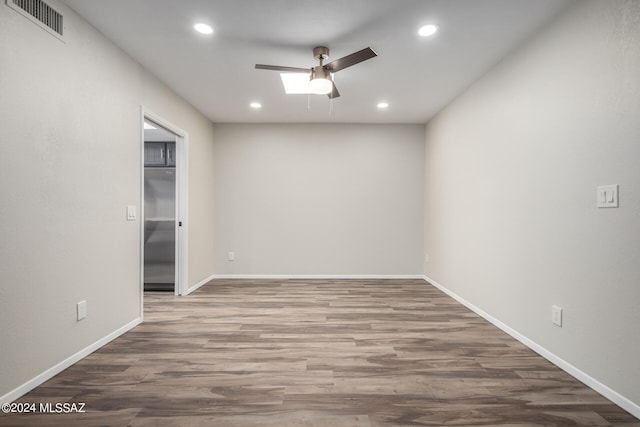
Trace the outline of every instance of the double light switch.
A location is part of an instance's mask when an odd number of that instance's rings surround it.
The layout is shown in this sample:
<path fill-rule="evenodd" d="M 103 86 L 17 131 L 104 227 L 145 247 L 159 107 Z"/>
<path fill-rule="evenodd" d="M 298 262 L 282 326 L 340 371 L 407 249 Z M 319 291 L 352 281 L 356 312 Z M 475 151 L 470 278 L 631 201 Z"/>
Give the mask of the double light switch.
<path fill-rule="evenodd" d="M 135 221 L 137 218 L 136 206 L 127 206 L 127 221 Z"/>
<path fill-rule="evenodd" d="M 597 186 L 597 204 L 598 208 L 616 208 L 619 206 L 618 201 L 618 185 L 607 185 L 603 186 Z"/>

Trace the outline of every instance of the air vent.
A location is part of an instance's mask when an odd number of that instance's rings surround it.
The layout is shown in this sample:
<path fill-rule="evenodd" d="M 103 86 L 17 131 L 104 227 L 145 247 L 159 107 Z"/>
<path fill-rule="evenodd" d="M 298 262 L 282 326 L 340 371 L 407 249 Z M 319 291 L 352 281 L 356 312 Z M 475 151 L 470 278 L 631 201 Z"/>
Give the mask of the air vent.
<path fill-rule="evenodd" d="M 42 0 L 6 0 L 7 5 L 40 26 L 53 35 L 62 40 L 63 32 L 63 16 Z"/>

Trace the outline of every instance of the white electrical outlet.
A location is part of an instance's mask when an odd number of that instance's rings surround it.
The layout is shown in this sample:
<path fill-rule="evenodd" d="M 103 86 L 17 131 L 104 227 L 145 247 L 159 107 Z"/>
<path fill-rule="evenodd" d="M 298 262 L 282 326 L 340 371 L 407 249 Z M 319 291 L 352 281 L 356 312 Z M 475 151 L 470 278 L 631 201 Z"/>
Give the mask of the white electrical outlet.
<path fill-rule="evenodd" d="M 77 319 L 78 321 L 84 319 L 86 316 L 87 311 L 86 300 L 84 300 L 77 303 Z"/>
<path fill-rule="evenodd" d="M 428 263 L 429 261 L 429 254 L 427 253 L 425 253 L 425 262 Z"/>
<path fill-rule="evenodd" d="M 553 307 L 552 305 L 552 323 L 560 327 L 562 327 L 562 312 L 563 312 L 562 308 L 554 305 Z"/>
<path fill-rule="evenodd" d="M 228 261 L 234 261 L 235 259 L 235 253 L 231 251 L 232 252 L 228 252 Z"/>

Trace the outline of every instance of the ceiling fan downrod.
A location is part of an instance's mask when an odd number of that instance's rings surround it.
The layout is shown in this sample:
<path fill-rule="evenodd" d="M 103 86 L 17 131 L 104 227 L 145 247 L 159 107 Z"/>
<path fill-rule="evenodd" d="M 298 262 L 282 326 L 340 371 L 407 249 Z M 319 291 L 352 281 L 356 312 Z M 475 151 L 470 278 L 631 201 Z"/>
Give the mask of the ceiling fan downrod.
<path fill-rule="evenodd" d="M 323 60 L 329 58 L 329 48 L 328 48 L 324 46 L 318 46 L 313 49 L 313 54 L 314 58 L 320 62 L 320 66 L 323 66 Z"/>

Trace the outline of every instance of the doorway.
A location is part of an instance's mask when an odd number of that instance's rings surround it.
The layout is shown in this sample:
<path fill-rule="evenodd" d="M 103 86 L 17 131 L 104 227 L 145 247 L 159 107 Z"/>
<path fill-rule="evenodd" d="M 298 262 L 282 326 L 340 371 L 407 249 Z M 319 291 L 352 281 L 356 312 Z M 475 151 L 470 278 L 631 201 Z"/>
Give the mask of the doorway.
<path fill-rule="evenodd" d="M 142 165 L 141 201 L 143 222 L 141 228 L 141 291 L 167 291 L 176 295 L 184 295 L 187 283 L 186 268 L 187 262 L 186 227 L 187 161 L 187 134 L 183 131 L 155 114 L 142 108 L 142 145 L 141 149 Z"/>
<path fill-rule="evenodd" d="M 143 265 L 144 291 L 170 291 L 175 293 L 176 285 L 176 217 L 177 213 L 176 170 L 176 141 L 177 135 L 165 129 L 155 122 L 145 119 L 144 124 L 144 249 Z"/>

